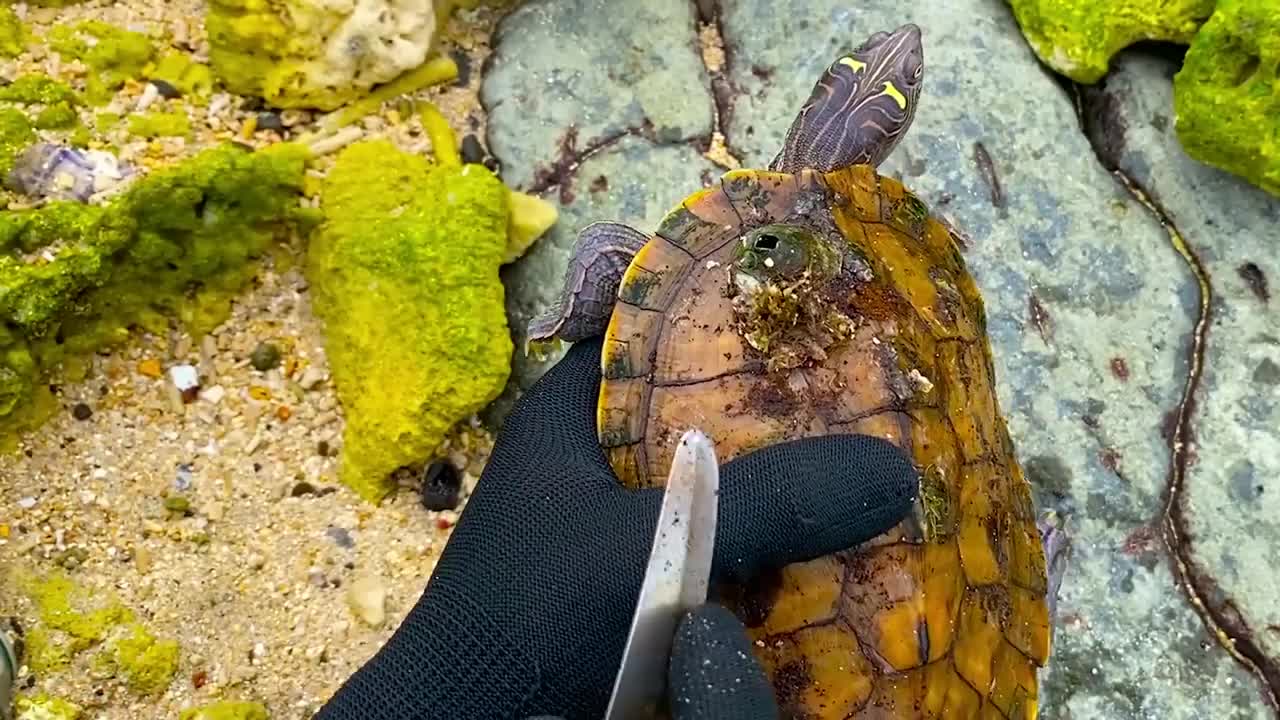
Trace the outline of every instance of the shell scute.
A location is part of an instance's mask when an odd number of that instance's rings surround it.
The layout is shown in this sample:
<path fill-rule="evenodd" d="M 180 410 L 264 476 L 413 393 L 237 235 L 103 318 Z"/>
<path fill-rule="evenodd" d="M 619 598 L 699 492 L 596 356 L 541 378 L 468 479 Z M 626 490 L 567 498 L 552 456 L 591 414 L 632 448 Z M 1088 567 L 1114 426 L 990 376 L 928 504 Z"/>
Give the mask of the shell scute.
<path fill-rule="evenodd" d="M 783 717 L 806 717 L 820 710 L 823 716 L 844 718 L 850 716 L 866 704 L 872 693 L 876 673 L 860 649 L 857 634 L 846 624 L 838 620 L 828 624 L 806 628 L 791 634 L 769 639 L 759 656 L 762 664 L 772 680 Z"/>

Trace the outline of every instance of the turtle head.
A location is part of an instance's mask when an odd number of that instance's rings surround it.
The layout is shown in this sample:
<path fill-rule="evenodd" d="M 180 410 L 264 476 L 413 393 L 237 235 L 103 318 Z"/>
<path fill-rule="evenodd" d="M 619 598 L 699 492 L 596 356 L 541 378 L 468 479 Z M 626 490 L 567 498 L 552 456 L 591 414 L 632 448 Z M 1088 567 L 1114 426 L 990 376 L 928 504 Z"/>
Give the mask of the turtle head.
<path fill-rule="evenodd" d="M 923 80 L 923 49 L 921 31 L 915 24 L 906 24 L 891 32 L 876 32 L 853 51 L 839 57 L 825 70 L 788 132 L 782 149 L 769 169 L 794 173 L 806 167 L 825 172 L 858 164 L 879 165 L 896 145 L 914 118 Z"/>

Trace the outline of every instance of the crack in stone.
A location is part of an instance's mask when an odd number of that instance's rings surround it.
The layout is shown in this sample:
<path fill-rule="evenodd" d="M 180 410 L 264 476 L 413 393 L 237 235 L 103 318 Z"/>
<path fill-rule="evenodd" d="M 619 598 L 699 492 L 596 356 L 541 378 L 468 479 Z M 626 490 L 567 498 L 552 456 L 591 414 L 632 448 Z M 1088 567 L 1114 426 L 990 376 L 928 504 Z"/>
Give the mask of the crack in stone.
<path fill-rule="evenodd" d="M 1187 348 L 1188 367 L 1166 440 L 1170 451 L 1170 467 L 1163 507 L 1158 521 L 1164 543 L 1169 554 L 1176 581 L 1211 635 L 1233 658 L 1261 681 L 1264 699 L 1280 718 L 1280 665 L 1266 655 L 1253 638 L 1253 632 L 1233 600 L 1228 597 L 1214 578 L 1195 563 L 1185 510 L 1185 486 L 1188 466 L 1193 457 L 1195 396 L 1203 376 L 1212 311 L 1213 287 L 1206 268 L 1168 213 L 1150 193 L 1120 167 L 1119 158 L 1123 150 L 1124 126 L 1115 98 L 1105 90 L 1105 79 L 1101 85 L 1087 88 L 1072 82 L 1070 87 L 1078 119 L 1100 163 L 1157 220 L 1169 238 L 1169 242 L 1194 276 L 1198 298 L 1197 315 Z"/>
<path fill-rule="evenodd" d="M 692 0 L 700 26 L 698 35 L 701 58 L 710 81 L 713 102 L 712 113 L 713 126 L 708 149 L 703 153 L 705 157 L 721 167 L 731 170 L 741 167 L 740 153 L 735 152 L 728 141 L 727 126 L 732 111 L 734 90 L 726 72 L 730 60 L 731 50 L 724 38 L 718 0 Z"/>

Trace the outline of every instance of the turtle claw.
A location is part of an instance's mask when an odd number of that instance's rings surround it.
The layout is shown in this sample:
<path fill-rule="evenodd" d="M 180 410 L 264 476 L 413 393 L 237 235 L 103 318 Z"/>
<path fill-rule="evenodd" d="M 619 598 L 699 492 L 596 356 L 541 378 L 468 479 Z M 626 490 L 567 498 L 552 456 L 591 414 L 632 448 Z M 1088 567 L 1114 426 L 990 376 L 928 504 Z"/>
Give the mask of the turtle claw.
<path fill-rule="evenodd" d="M 559 296 L 553 305 L 530 322 L 527 331 L 526 352 L 556 340 L 570 343 L 603 334 L 607 328 L 616 301 L 618 285 L 635 255 L 649 240 L 645 234 L 624 224 L 611 222 L 595 222 L 580 231 L 572 252 Z"/>
<path fill-rule="evenodd" d="M 1051 625 L 1055 615 L 1060 587 L 1069 563 L 1072 552 L 1072 538 L 1066 527 L 1069 518 L 1054 510 L 1045 510 L 1038 518 L 1036 524 L 1041 536 L 1047 571 L 1047 586 L 1046 597 Z"/>

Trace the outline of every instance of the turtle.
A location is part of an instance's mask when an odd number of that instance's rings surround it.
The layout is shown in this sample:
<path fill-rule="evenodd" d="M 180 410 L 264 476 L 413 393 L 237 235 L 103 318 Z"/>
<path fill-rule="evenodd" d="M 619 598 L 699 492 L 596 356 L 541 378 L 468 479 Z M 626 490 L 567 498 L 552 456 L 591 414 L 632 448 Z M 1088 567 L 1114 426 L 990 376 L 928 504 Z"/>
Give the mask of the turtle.
<path fill-rule="evenodd" d="M 912 509 L 897 526 L 860 546 L 717 589 L 715 595 L 744 622 L 785 717 L 824 720 L 852 718 L 1035 718 L 1039 707 L 1039 671 L 1049 660 L 1055 602 L 1071 545 L 1062 515 L 1037 510 L 998 403 L 983 300 L 961 253 L 964 237 L 899 180 L 876 171 L 914 119 L 923 79 L 922 32 L 911 23 L 875 34 L 825 67 L 767 168 L 735 169 L 679 202 L 650 234 L 622 222 L 593 221 L 576 238 L 558 299 L 527 326 L 531 344 L 570 343 L 603 335 L 597 421 L 598 441 L 621 482 L 632 488 L 662 485 L 681 434 L 694 426 L 711 438 L 722 461 L 783 440 L 835 433 L 858 433 L 882 437 L 908 453 L 920 479 Z"/>

